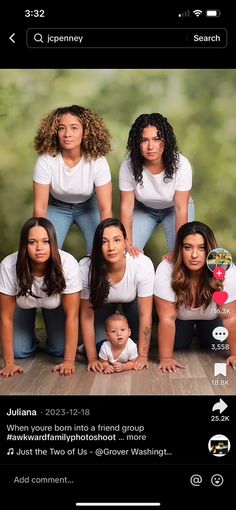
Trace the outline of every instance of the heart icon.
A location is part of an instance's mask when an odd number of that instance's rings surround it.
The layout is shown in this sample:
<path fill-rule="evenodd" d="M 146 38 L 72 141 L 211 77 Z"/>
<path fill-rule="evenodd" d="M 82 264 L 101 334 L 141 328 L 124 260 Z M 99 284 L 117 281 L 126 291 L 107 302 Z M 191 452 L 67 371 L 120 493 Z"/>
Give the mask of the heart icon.
<path fill-rule="evenodd" d="M 218 292 L 220 291 L 215 291 L 212 296 L 213 300 L 219 305 L 223 305 L 226 301 L 228 297 L 228 293 L 224 291 Z"/>

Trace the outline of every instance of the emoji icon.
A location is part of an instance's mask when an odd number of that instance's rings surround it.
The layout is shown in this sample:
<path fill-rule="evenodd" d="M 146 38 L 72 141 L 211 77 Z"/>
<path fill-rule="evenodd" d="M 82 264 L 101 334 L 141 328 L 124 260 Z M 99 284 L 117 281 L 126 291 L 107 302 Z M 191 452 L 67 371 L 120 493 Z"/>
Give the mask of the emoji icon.
<path fill-rule="evenodd" d="M 211 478 L 211 482 L 213 486 L 217 487 L 222 485 L 224 483 L 224 479 L 222 475 L 218 474 L 214 474 Z"/>

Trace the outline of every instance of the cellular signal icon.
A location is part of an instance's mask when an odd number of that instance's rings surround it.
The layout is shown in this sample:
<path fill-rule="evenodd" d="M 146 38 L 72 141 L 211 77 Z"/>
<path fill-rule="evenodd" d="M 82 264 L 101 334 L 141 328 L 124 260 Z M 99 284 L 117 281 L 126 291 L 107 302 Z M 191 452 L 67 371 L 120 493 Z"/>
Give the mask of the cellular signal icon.
<path fill-rule="evenodd" d="M 184 12 L 178 14 L 178 17 L 182 17 L 180 18 L 186 17 L 190 17 L 190 10 L 188 10 Z"/>
<path fill-rule="evenodd" d="M 193 13 L 196 17 L 199 17 L 202 13 L 204 11 L 198 10 L 194 10 Z"/>

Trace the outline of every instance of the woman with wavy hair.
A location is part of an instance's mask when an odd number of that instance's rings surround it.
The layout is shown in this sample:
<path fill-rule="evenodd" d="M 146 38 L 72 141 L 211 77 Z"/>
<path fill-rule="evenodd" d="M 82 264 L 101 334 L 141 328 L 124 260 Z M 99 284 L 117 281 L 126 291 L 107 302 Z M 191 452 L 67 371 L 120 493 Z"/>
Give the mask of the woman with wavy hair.
<path fill-rule="evenodd" d="M 80 299 L 80 292 L 82 288 L 81 276 L 78 263 L 74 257 L 68 253 L 58 249 L 55 230 L 51 222 L 44 218 L 30 218 L 24 225 L 21 232 L 18 252 L 9 255 L 0 263 L 0 337 L 2 345 L 5 367 L 0 371 L 0 375 L 7 377 L 12 376 L 16 373 L 22 373 L 23 369 L 15 362 L 15 358 L 26 358 L 32 355 L 36 349 L 36 341 L 34 332 L 36 312 L 38 308 L 42 308 L 47 334 L 47 352 L 55 356 L 64 357 L 64 361 L 55 366 L 52 372 L 59 372 L 59 374 L 70 375 L 75 371 L 75 361 L 78 339 L 78 319 Z"/>
<path fill-rule="evenodd" d="M 175 135 L 172 127 L 165 117 L 159 113 L 141 114 L 134 122 L 129 132 L 127 146 L 128 157 L 122 163 L 119 176 L 119 186 L 121 194 L 121 220 L 126 229 L 128 238 L 128 252 L 135 256 L 143 249 L 158 225 L 162 223 L 167 241 L 168 253 L 165 258 L 171 262 L 176 233 L 182 224 L 194 219 L 194 205 L 190 195 L 192 184 L 192 171 L 191 166 L 187 158 L 179 153 Z"/>
<path fill-rule="evenodd" d="M 178 232 L 174 249 L 173 264 L 169 264 L 164 259 L 157 267 L 154 284 L 154 296 L 157 314 L 159 319 L 158 326 L 158 339 L 160 363 L 159 368 L 166 372 L 175 372 L 177 368 L 184 368 L 182 364 L 174 359 L 174 350 L 188 348 L 191 344 L 196 328 L 196 334 L 202 345 L 208 347 L 217 342 L 212 335 L 213 330 L 221 325 L 228 330 L 228 341 L 231 355 L 227 358 L 227 364 L 236 368 L 236 268 L 233 264 L 226 272 L 224 280 L 214 278 L 213 273 L 208 267 L 206 261 L 208 253 L 217 248 L 216 240 L 211 228 L 202 222 L 194 221 L 181 226 Z M 212 296 L 215 291 L 226 291 L 228 296 L 223 305 L 218 307 Z"/>
<path fill-rule="evenodd" d="M 111 175 L 108 163 L 105 157 L 111 149 L 110 140 L 110 135 L 101 118 L 91 110 L 77 105 L 58 108 L 50 113 L 42 122 L 35 138 L 35 148 L 39 155 L 35 168 L 33 177 L 34 185 L 34 217 L 47 217 L 53 223 L 56 230 L 59 248 L 61 247 L 72 225 L 76 224 L 84 236 L 87 252 L 91 252 L 94 233 L 97 225 L 101 220 L 112 216 L 112 192 Z"/>
<path fill-rule="evenodd" d="M 132 338 L 138 345 L 138 357 L 134 364 L 134 370 L 140 370 L 148 366 L 148 355 L 151 333 L 153 294 L 154 268 L 150 258 L 142 254 L 135 259 L 127 253 L 127 238 L 125 229 L 120 220 L 111 218 L 103 221 L 98 225 L 95 233 L 91 257 L 86 257 L 79 262 L 82 277 L 83 289 L 81 296 L 81 325 L 82 335 L 88 358 L 88 370 L 99 371 L 103 370 L 102 362 L 98 360 L 96 345 L 103 341 L 106 337 L 104 324 L 107 317 L 115 313 L 118 305 L 122 305 L 122 311 L 127 318 L 132 332 Z"/>

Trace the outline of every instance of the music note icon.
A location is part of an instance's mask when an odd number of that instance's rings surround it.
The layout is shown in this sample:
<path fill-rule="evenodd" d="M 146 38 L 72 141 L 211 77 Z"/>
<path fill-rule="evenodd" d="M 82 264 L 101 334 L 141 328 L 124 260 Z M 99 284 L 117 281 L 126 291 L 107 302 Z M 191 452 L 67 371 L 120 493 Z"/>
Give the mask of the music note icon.
<path fill-rule="evenodd" d="M 11 455 L 14 454 L 14 448 L 9 448 L 7 454 L 7 455 Z"/>

